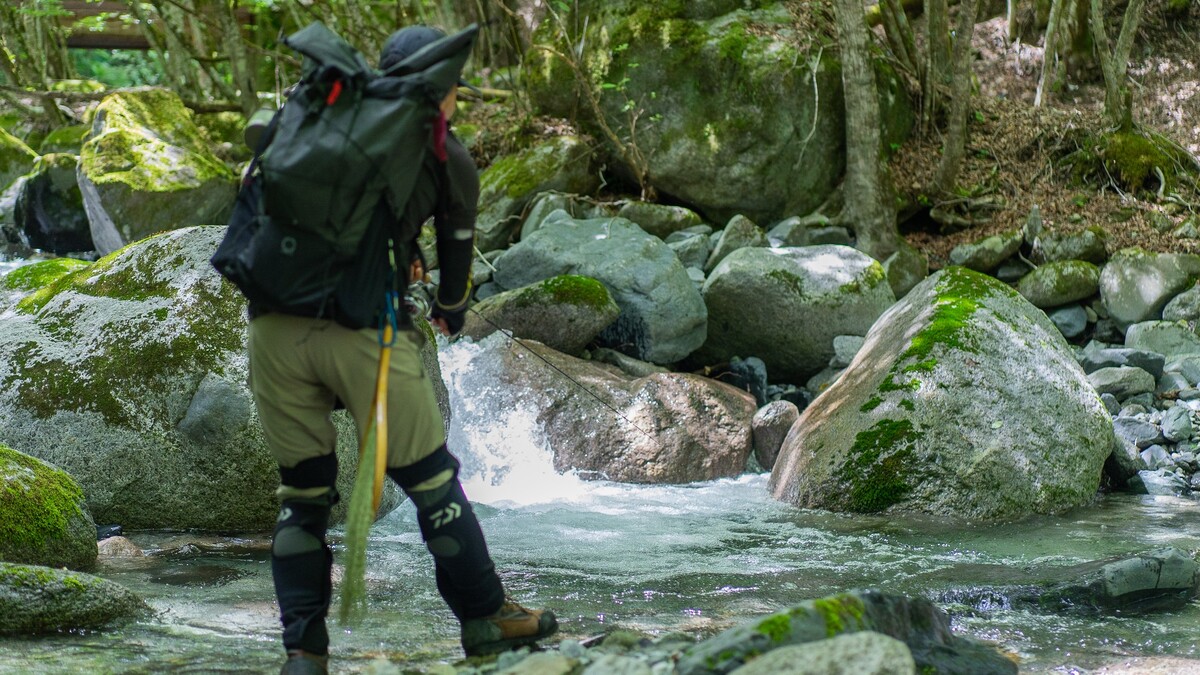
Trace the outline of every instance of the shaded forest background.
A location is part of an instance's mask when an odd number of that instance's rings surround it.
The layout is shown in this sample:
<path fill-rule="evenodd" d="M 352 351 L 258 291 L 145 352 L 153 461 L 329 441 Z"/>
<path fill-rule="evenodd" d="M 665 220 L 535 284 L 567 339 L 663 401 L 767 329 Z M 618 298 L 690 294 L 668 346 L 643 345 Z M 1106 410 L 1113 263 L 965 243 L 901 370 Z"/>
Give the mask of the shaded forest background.
<path fill-rule="evenodd" d="M 1186 0 L 890 0 L 868 5 L 859 0 L 785 3 L 795 18 L 798 50 L 809 53 L 836 52 L 843 66 L 848 130 L 843 191 L 820 212 L 855 231 L 858 247 L 881 260 L 912 247 L 938 269 L 954 244 L 1026 224 L 1034 214 L 1047 225 L 1066 229 L 1098 226 L 1110 233 L 1110 250 L 1136 244 L 1155 250 L 1199 251 L 1197 173 L 1200 169 L 1200 95 L 1195 72 L 1200 63 L 1200 2 Z M 315 20 L 325 21 L 373 60 L 385 37 L 397 27 L 417 22 L 453 28 L 477 21 L 484 27 L 469 70 L 482 94 L 468 93 L 460 123 L 471 128 L 470 143 L 481 166 L 542 136 L 575 131 L 590 134 L 615 167 L 609 190 L 658 196 L 637 140 L 639 101 L 628 100 L 621 83 L 593 73 L 586 36 L 591 15 L 612 8 L 596 0 L 403 0 L 351 2 L 344 0 L 21 0 L 0 5 L 0 96 L 4 126 L 28 141 L 83 118 L 85 107 L 115 88 L 161 86 L 172 88 L 196 113 L 236 112 L 246 117 L 259 107 L 273 107 L 299 73 L 299 59 L 282 44 L 282 37 Z M 577 118 L 548 118 L 525 87 L 520 68 L 534 56 L 567 65 L 583 109 Z M 918 113 L 909 142 L 883 145 L 872 63 L 886 63 L 902 75 Z M 687 2 L 669 0 L 647 5 L 665 12 L 690 12 Z"/>

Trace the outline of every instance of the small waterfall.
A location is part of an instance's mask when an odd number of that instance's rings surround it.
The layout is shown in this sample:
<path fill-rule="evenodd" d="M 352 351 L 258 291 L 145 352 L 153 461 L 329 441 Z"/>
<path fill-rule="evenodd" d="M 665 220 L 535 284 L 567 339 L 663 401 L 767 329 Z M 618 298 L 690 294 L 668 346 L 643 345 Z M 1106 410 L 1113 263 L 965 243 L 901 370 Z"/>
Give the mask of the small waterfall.
<path fill-rule="evenodd" d="M 461 475 L 464 487 L 473 501 L 498 506 L 526 506 L 575 500 L 588 491 L 588 483 L 572 473 L 559 473 L 554 469 L 552 450 L 537 420 L 538 410 L 533 406 L 513 408 L 506 404 L 508 396 L 499 396 L 502 387 L 501 358 L 493 349 L 507 339 L 503 335 L 495 334 L 477 343 L 465 338 L 452 343 L 439 339 L 439 359 L 443 378 L 450 392 L 453 417 L 447 444 L 463 464 Z"/>

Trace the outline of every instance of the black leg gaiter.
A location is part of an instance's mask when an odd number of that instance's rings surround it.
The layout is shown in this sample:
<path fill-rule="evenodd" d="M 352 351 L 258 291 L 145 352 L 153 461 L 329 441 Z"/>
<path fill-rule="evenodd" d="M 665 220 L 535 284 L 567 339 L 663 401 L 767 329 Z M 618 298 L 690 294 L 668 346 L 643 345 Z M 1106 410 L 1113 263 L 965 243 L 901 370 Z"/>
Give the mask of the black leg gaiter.
<path fill-rule="evenodd" d="M 416 506 L 419 527 L 427 547 L 434 558 L 438 590 L 459 621 L 490 615 L 497 611 L 504 601 L 504 591 L 489 554 L 480 525 L 457 477 L 458 461 L 442 446 L 432 455 L 412 466 L 389 470 L 389 474 L 400 486 Z M 412 488 L 447 471 L 449 477 L 445 482 L 431 489 L 417 491 Z"/>
<path fill-rule="evenodd" d="M 326 536 L 332 504 L 336 502 L 336 495 L 326 495 L 310 499 L 290 499 L 283 501 L 274 534 L 272 549 L 272 572 L 281 615 L 284 648 L 289 650 L 298 649 L 317 655 L 327 655 L 329 641 L 325 621 L 331 599 L 331 578 L 332 554 L 326 543 Z"/>

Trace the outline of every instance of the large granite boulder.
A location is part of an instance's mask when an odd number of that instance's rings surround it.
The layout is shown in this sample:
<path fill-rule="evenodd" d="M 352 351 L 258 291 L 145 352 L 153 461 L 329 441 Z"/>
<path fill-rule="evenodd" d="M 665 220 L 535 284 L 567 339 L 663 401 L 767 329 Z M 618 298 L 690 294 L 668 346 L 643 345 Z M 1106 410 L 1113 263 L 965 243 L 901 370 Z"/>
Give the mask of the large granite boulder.
<path fill-rule="evenodd" d="M 66 473 L 40 460 L 0 445 L 0 559 L 8 562 L 78 569 L 91 569 L 96 562 L 97 552 L 95 524 L 87 510 L 83 493 L 78 484 Z"/>
<path fill-rule="evenodd" d="M 744 248 L 731 252 L 711 273 L 701 289 L 708 311 L 708 339 L 692 359 L 707 363 L 724 362 L 735 356 L 762 358 L 773 382 L 802 382 L 825 367 L 834 355 L 833 338 L 840 335 L 865 335 L 875 321 L 895 300 L 881 265 L 863 253 L 845 246 L 823 245 L 798 248 Z"/>
<path fill-rule="evenodd" d="M 853 512 L 903 511 L 928 513 L 966 521 L 998 522 L 1079 506 L 1091 500 L 1099 486 L 1101 470 L 1114 445 L 1112 421 L 1063 338 L 1047 317 L 1007 286 L 989 276 L 952 266 L 926 279 L 879 319 L 843 376 L 807 408 L 784 443 L 769 485 L 777 498 L 801 506 Z"/>
<path fill-rule="evenodd" d="M 553 456 L 554 469 L 560 472 L 576 470 L 584 477 L 635 483 L 686 483 L 740 475 L 751 451 L 751 423 L 756 403 L 748 394 L 725 384 L 693 374 L 662 372 L 640 377 L 628 376 L 616 367 L 566 356 L 528 339 L 517 342 L 494 335 L 480 342 L 472 353 L 456 363 L 453 376 L 456 389 L 470 392 L 473 401 L 486 402 L 486 410 L 531 410 Z M 474 435 L 505 435 L 508 417 L 485 414 L 468 421 Z"/>
<path fill-rule="evenodd" d="M 96 109 L 89 140 L 82 145 L 78 179 L 94 242 L 99 253 L 105 254 L 152 234 L 193 225 L 225 223 L 236 195 L 236 175 L 210 152 L 206 140 L 192 121 L 192 114 L 174 93 L 164 89 L 139 91 L 114 93 L 103 100 Z"/>
<path fill-rule="evenodd" d="M 224 233 L 223 227 L 197 227 L 172 231 L 134 244 L 28 294 L 0 324 L 0 441 L 62 468 L 81 484 L 93 517 L 132 528 L 222 530 L 270 530 L 277 514 L 278 471 L 266 447 L 247 383 L 245 302 L 234 286 L 218 277 L 208 260 Z M 357 432 L 345 413 L 337 413 L 340 493 L 350 495 L 357 464 Z M 393 508 L 400 498 L 389 482 L 383 509 Z M 436 368 L 436 350 L 427 340 L 426 368 Z M 441 383 L 439 370 L 430 370 L 435 385 Z"/>
<path fill-rule="evenodd" d="M 704 343 L 707 318 L 704 302 L 675 253 L 661 240 L 648 234 L 630 221 L 620 218 L 575 220 L 560 212 L 527 237 L 496 259 L 493 280 L 501 289 L 510 290 L 564 274 L 587 276 L 602 282 L 608 289 L 621 311 L 617 320 L 599 335 L 598 342 L 643 360 L 663 364 L 679 361 Z"/>
<path fill-rule="evenodd" d="M 1098 281 L 1101 298 L 1111 317 L 1122 329 L 1134 323 L 1162 318 L 1163 309 L 1170 300 L 1195 284 L 1200 274 L 1200 256 L 1187 254 L 1152 253 L 1138 248 L 1127 248 L 1117 252 L 1103 267 Z"/>
<path fill-rule="evenodd" d="M 0 562 L 0 635 L 32 635 L 103 628 L 116 621 L 131 620 L 149 614 L 151 610 L 140 598 L 121 585 L 89 574 L 41 566 L 23 565 Z"/>
<path fill-rule="evenodd" d="M 830 197 L 844 168 L 844 109 L 839 58 L 819 46 L 835 36 L 831 22 L 817 22 L 801 32 L 786 2 L 640 2 L 633 0 L 574 2 L 561 23 L 544 20 L 535 41 L 578 55 L 588 77 L 582 78 L 559 57 L 538 48 L 527 53 L 524 70 L 536 106 L 551 115 L 588 119 L 600 114 L 611 133 L 603 135 L 617 161 L 632 175 L 642 174 L 649 186 L 697 208 L 711 222 L 726 222 L 738 213 L 761 224 L 812 211 Z M 911 104 L 894 70 L 881 61 L 877 65 L 885 143 L 903 140 L 913 124 Z M 558 25 L 584 27 L 586 35 L 556 33 Z"/>

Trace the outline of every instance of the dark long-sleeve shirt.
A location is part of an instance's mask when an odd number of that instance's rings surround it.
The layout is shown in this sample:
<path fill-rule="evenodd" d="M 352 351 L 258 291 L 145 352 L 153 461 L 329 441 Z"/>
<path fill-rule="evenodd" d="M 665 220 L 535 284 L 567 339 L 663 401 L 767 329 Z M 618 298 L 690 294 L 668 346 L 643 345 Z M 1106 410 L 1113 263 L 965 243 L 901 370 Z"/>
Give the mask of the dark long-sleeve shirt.
<path fill-rule="evenodd" d="M 446 309 L 456 309 L 468 301 L 474 245 L 475 224 L 479 191 L 479 180 L 474 161 L 467 150 L 452 134 L 448 134 L 446 143 L 447 157 L 446 172 L 448 185 L 442 186 L 438 176 L 437 160 L 432 152 L 426 154 L 421 176 L 405 209 L 406 231 L 412 231 L 436 212 L 440 188 L 446 190 L 446 218 L 435 220 L 437 249 L 440 272 L 440 280 L 436 302 Z"/>

